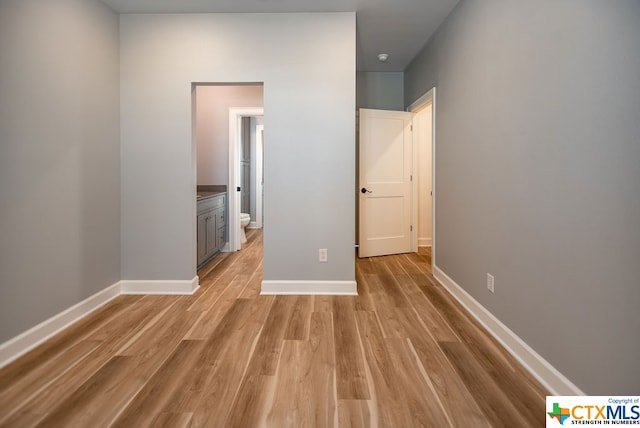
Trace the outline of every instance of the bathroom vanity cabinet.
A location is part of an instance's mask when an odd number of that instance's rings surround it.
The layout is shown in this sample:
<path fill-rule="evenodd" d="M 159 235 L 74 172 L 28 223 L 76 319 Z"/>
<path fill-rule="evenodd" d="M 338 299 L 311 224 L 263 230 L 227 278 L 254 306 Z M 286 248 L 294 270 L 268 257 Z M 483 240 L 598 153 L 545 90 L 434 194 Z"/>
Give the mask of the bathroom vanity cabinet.
<path fill-rule="evenodd" d="M 226 193 L 216 193 L 209 195 L 199 196 L 197 202 L 197 261 L 198 267 L 205 263 L 221 250 L 226 242 Z"/>

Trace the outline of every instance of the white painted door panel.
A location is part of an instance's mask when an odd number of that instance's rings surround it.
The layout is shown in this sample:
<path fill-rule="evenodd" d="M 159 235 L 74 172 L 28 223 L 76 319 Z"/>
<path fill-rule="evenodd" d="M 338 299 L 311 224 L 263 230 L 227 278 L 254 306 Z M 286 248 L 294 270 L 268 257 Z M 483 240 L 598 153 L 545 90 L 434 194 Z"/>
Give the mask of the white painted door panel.
<path fill-rule="evenodd" d="M 360 109 L 360 127 L 359 182 L 360 186 L 359 231 L 359 257 L 366 257 L 411 252 L 411 185 L 412 145 L 411 126 L 412 114 L 407 112 Z"/>

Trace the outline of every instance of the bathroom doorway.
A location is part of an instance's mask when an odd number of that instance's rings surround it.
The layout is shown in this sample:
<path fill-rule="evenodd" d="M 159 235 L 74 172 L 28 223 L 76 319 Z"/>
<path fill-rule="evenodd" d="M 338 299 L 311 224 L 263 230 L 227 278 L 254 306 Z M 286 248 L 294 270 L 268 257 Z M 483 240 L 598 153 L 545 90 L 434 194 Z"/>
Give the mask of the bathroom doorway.
<path fill-rule="evenodd" d="M 263 185 L 263 173 L 264 109 L 260 107 L 229 108 L 229 187 L 236 190 L 229 193 L 229 251 L 237 251 L 241 249 L 243 231 L 240 223 L 242 214 L 249 214 L 247 228 L 258 229 L 263 227 L 263 200 L 264 196 Z"/>
<path fill-rule="evenodd" d="M 215 260 L 225 259 L 226 254 L 240 250 L 240 207 L 241 195 L 237 189 L 241 187 L 240 180 L 236 179 L 242 169 L 241 160 L 246 164 L 245 168 L 248 179 L 255 181 L 257 163 L 262 164 L 262 158 L 258 159 L 256 151 L 257 143 L 257 125 L 263 125 L 263 83 L 193 83 L 193 136 L 196 148 L 196 171 L 195 175 L 196 195 L 203 195 L 214 191 L 223 193 L 225 201 L 224 216 L 216 218 L 216 242 L 213 253 L 203 262 L 198 253 L 196 265 L 199 272 L 205 265 L 210 267 L 218 265 Z M 241 152 L 241 147 L 234 144 L 240 133 L 236 134 L 236 123 L 232 126 L 230 122 L 230 112 L 242 109 L 250 110 L 251 114 L 238 122 L 240 132 L 244 121 L 247 136 L 245 152 Z M 255 184 L 248 184 L 244 181 L 246 205 L 254 208 L 249 210 L 256 213 Z M 260 192 L 260 205 L 262 205 L 263 192 Z M 198 240 L 203 235 L 198 230 Z M 203 246 L 198 242 L 198 249 Z M 201 202 L 197 197 L 197 205 Z"/>

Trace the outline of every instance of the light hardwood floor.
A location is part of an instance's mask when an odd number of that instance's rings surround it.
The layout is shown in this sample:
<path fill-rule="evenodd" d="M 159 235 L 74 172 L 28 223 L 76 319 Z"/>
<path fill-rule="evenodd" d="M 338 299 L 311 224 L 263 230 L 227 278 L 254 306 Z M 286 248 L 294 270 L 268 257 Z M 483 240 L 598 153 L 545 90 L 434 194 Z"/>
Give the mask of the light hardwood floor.
<path fill-rule="evenodd" d="M 238 253 L 220 255 L 199 271 L 202 288 L 193 296 L 121 296 L 0 371 L 0 427 L 103 427 L 187 426 L 242 427 L 370 427 L 485 427 L 544 427 L 546 391 L 470 317 L 431 276 L 429 252 L 357 260 L 358 297 L 307 296 L 259 296 L 262 268 L 262 233 L 251 230 L 248 244 Z"/>

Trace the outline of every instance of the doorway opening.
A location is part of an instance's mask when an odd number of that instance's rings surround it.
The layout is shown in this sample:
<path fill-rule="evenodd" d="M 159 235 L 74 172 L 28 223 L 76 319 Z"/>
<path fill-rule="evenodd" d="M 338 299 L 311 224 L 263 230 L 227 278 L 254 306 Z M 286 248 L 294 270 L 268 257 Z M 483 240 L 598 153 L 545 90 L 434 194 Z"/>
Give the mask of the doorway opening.
<path fill-rule="evenodd" d="M 258 126 L 264 127 L 263 119 L 264 91 L 263 83 L 193 83 L 192 87 L 193 99 L 192 107 L 193 133 L 196 161 L 195 181 L 198 219 L 195 255 L 198 274 L 206 267 L 206 275 L 224 258 L 223 254 L 242 250 L 240 216 L 243 211 L 249 213 L 254 227 L 263 227 L 262 212 L 258 220 L 257 207 L 263 207 L 262 179 L 259 187 L 256 186 L 258 174 L 262 175 L 263 133 L 258 136 Z M 214 207 L 217 211 L 200 222 L 200 217 L 208 207 L 203 206 L 204 198 L 211 198 L 213 193 L 221 201 Z M 214 232 L 204 231 L 213 227 Z M 223 208 L 218 207 L 223 202 Z"/>
<path fill-rule="evenodd" d="M 418 252 L 419 247 L 432 249 L 431 266 L 435 261 L 435 87 L 409 106 L 407 112 L 382 110 L 360 109 L 359 120 L 359 132 L 358 173 L 359 177 L 358 200 L 359 258 L 413 252 Z"/>
<path fill-rule="evenodd" d="M 406 110 L 413 113 L 414 162 L 413 170 L 417 172 L 416 177 L 413 182 L 413 193 L 414 209 L 412 210 L 414 227 L 413 246 L 413 251 L 418 252 L 420 248 L 430 248 L 431 266 L 435 265 L 435 146 L 435 100 L 436 88 L 434 87 L 410 105 Z"/>
<path fill-rule="evenodd" d="M 229 251 L 237 251 L 241 249 L 243 231 L 240 224 L 240 217 L 242 213 L 249 214 L 249 221 L 248 228 L 263 228 L 263 222 L 263 159 L 264 113 L 263 107 L 229 108 L 229 178 L 230 188 L 236 190 L 229 193 Z"/>

